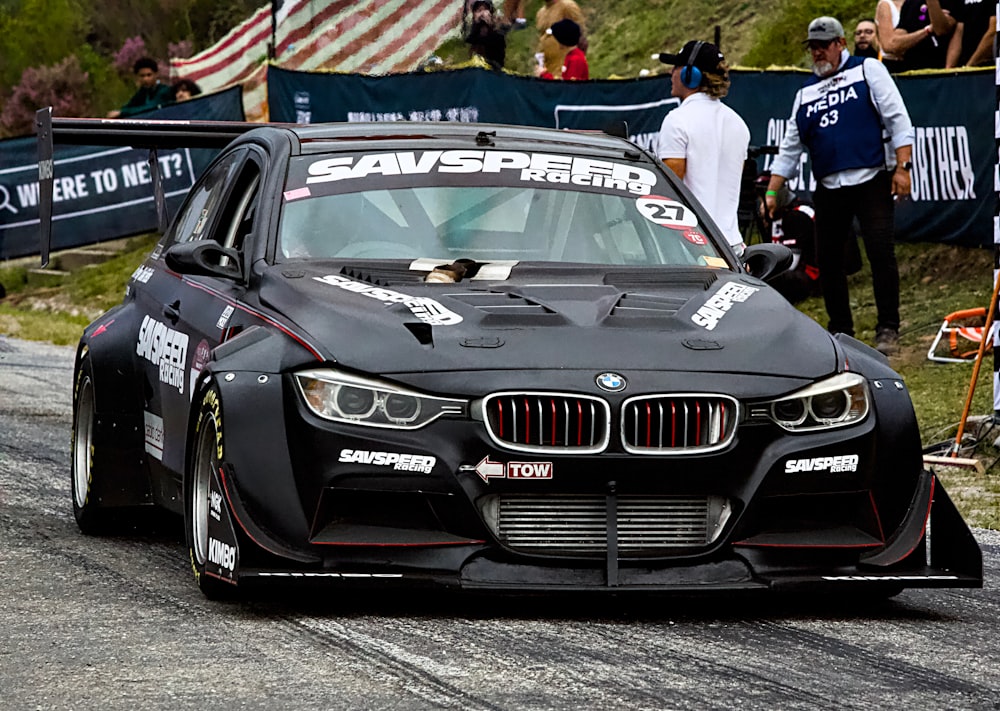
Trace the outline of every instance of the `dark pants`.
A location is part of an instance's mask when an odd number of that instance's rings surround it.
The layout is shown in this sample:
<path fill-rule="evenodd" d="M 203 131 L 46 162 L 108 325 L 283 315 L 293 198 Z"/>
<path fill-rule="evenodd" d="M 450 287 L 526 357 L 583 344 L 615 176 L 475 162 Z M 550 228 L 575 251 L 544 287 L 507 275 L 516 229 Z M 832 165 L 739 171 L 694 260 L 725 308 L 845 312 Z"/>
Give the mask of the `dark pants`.
<path fill-rule="evenodd" d="M 813 197 L 816 213 L 817 241 L 817 260 L 825 305 L 829 318 L 829 332 L 854 334 L 845 263 L 846 241 L 853 238 L 851 227 L 855 215 L 859 220 L 867 256 L 871 266 L 874 294 L 877 311 L 877 328 L 899 329 L 899 276 L 893 243 L 894 223 L 894 205 L 891 193 L 891 172 L 881 171 L 868 182 L 857 185 L 831 189 L 818 185 Z"/>

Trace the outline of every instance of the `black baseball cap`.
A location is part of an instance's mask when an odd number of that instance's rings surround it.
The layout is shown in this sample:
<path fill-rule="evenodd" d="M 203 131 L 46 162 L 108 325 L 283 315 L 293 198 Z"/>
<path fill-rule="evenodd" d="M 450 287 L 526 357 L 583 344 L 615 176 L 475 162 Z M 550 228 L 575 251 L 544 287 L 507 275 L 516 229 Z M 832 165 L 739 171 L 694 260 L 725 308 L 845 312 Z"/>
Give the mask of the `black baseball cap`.
<path fill-rule="evenodd" d="M 725 60 L 724 56 L 716 45 L 708 42 L 688 41 L 680 51 L 675 54 L 663 53 L 659 54 L 659 60 L 664 63 L 679 66 L 686 66 L 690 64 L 704 72 L 713 73 L 718 73 L 720 64 Z"/>

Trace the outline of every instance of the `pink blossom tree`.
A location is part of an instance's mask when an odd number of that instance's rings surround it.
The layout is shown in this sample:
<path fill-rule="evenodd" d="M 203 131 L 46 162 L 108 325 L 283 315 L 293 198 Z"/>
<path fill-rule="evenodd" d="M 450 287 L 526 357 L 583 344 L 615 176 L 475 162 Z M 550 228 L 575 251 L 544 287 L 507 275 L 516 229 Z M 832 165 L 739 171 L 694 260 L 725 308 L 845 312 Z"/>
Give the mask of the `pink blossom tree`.
<path fill-rule="evenodd" d="M 24 69 L 20 83 L 14 87 L 11 97 L 4 103 L 0 118 L 0 126 L 7 135 L 23 135 L 32 133 L 35 110 L 52 105 L 54 116 L 75 117 L 90 115 L 91 101 L 88 73 L 83 70 L 77 57 L 72 55 L 54 65 Z"/>

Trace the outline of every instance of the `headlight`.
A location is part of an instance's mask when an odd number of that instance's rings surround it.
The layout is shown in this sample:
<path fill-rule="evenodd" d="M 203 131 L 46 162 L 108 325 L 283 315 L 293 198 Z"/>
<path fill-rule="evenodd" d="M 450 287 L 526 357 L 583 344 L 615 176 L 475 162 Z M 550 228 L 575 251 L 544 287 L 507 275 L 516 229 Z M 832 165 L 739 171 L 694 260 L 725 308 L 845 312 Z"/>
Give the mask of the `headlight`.
<path fill-rule="evenodd" d="M 295 380 L 306 404 L 313 413 L 325 419 L 364 426 L 405 429 L 417 429 L 442 416 L 451 415 L 463 415 L 466 411 L 466 401 L 429 396 L 394 385 L 328 369 L 296 372 Z"/>
<path fill-rule="evenodd" d="M 869 394 L 865 379 L 856 373 L 843 373 L 810 386 L 794 394 L 768 403 L 768 417 L 790 433 L 834 428 L 855 424 L 865 419 L 869 410 Z"/>

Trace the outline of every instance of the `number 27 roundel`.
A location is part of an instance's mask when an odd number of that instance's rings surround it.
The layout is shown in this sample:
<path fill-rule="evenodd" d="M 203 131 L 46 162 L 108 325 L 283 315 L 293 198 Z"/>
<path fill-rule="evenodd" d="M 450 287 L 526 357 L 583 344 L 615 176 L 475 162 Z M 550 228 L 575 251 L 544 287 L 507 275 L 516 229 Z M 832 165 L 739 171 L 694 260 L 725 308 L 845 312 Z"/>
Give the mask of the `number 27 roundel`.
<path fill-rule="evenodd" d="M 656 224 L 668 227 L 693 227 L 698 225 L 697 217 L 694 212 L 678 201 L 670 198 L 652 195 L 648 195 L 637 199 L 636 204 L 638 210 L 646 219 Z"/>

